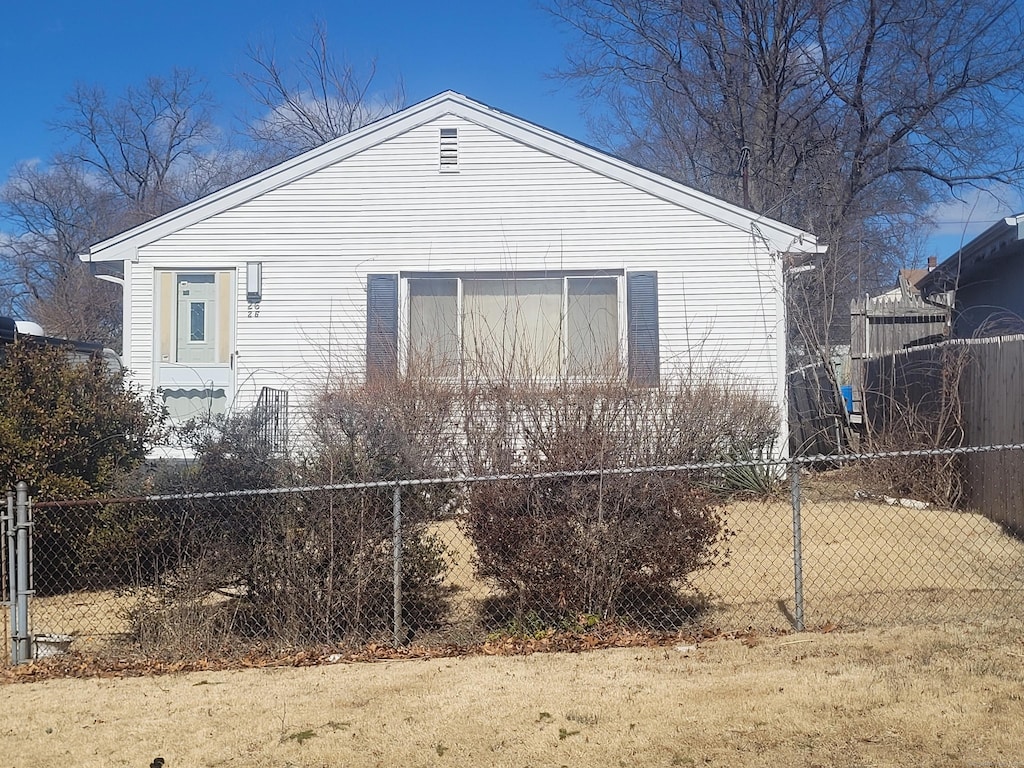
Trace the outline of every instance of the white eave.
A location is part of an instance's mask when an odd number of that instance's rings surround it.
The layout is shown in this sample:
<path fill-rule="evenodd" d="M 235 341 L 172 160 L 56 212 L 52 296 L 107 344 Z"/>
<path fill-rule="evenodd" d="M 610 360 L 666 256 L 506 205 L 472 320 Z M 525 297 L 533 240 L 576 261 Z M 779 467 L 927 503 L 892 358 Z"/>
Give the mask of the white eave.
<path fill-rule="evenodd" d="M 771 251 L 781 253 L 822 253 L 825 249 L 812 234 L 757 214 L 638 167 L 561 135 L 453 92 L 447 91 L 368 125 L 198 200 L 92 246 L 80 259 L 88 262 L 138 260 L 138 249 L 209 217 L 231 209 L 260 195 L 313 173 L 440 117 L 454 115 L 529 146 L 642 190 L 667 201 L 739 229 L 767 243 Z"/>

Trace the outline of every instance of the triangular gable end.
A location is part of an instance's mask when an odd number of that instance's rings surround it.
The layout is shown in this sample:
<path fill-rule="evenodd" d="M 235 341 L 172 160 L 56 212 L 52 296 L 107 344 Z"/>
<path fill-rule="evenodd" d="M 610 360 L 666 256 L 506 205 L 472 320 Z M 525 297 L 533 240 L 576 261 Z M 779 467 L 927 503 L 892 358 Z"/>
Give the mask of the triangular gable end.
<path fill-rule="evenodd" d="M 314 149 L 95 245 L 80 258 L 84 261 L 111 261 L 136 260 L 139 248 L 338 162 L 445 115 L 454 115 L 501 135 L 646 192 L 674 204 L 741 230 L 764 240 L 773 252 L 823 252 L 813 235 L 757 214 L 638 167 L 562 135 L 482 104 L 452 91 L 447 91 L 374 122 Z"/>

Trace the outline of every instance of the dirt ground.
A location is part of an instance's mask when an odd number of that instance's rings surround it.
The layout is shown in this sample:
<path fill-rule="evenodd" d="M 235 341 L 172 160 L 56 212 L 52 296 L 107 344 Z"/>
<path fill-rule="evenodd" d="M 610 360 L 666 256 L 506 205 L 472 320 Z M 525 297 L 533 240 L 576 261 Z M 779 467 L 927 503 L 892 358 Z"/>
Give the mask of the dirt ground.
<path fill-rule="evenodd" d="M 963 624 L 712 641 L 694 648 L 620 649 L 579 654 L 541 654 L 513 657 L 472 657 L 185 674 L 126 679 L 64 679 L 4 685 L 0 722 L 0 766 L 143 767 L 162 756 L 165 768 L 220 766 L 316 768 L 331 766 L 947 766 L 1007 768 L 1024 766 L 1024 636 L 1021 624 L 996 626 Z"/>

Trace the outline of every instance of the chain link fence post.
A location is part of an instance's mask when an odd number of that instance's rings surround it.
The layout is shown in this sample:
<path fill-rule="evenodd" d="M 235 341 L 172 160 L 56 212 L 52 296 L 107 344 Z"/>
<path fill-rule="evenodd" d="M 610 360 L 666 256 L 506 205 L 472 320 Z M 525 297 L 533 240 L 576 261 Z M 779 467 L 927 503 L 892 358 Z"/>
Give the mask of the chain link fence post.
<path fill-rule="evenodd" d="M 15 603 L 12 607 L 14 618 L 12 625 L 12 663 L 20 664 L 31 660 L 31 638 L 28 626 L 29 615 L 28 606 L 30 591 L 30 571 L 29 542 L 30 523 L 29 518 L 28 485 L 23 481 L 16 484 L 15 517 L 14 573 Z"/>
<path fill-rule="evenodd" d="M 404 638 L 402 623 L 402 547 L 401 486 L 395 485 L 393 492 L 393 512 L 392 516 L 393 532 L 393 614 L 394 644 L 396 648 L 403 644 Z"/>
<path fill-rule="evenodd" d="M 803 631 L 805 627 L 804 622 L 803 568 L 802 545 L 801 492 L 800 468 L 798 464 L 790 464 L 789 471 L 791 482 L 791 496 L 793 539 L 794 595 L 794 626 L 797 631 Z"/>

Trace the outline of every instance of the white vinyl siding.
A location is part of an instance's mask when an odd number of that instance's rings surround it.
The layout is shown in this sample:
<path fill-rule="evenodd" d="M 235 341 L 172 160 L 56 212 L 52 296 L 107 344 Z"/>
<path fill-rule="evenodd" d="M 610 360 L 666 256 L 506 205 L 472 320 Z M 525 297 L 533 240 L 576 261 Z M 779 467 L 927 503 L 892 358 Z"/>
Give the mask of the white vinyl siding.
<path fill-rule="evenodd" d="M 244 286 L 236 286 L 234 354 L 237 405 L 253 404 L 263 385 L 295 392 L 292 403 L 317 393 L 339 377 L 362 377 L 366 371 L 366 279 L 369 274 L 420 272 L 614 272 L 648 270 L 658 275 L 660 368 L 662 378 L 696 369 L 728 375 L 772 395 L 781 379 L 781 270 L 756 232 L 744 231 L 451 114 L 427 123 L 141 247 L 132 274 L 131 370 L 143 373 L 151 364 L 153 329 L 153 269 L 245 269 L 246 262 L 261 262 L 263 295 L 257 314 L 247 307 Z M 458 128 L 458 174 L 439 173 L 439 128 Z M 592 301 L 580 293 L 572 301 Z"/>

